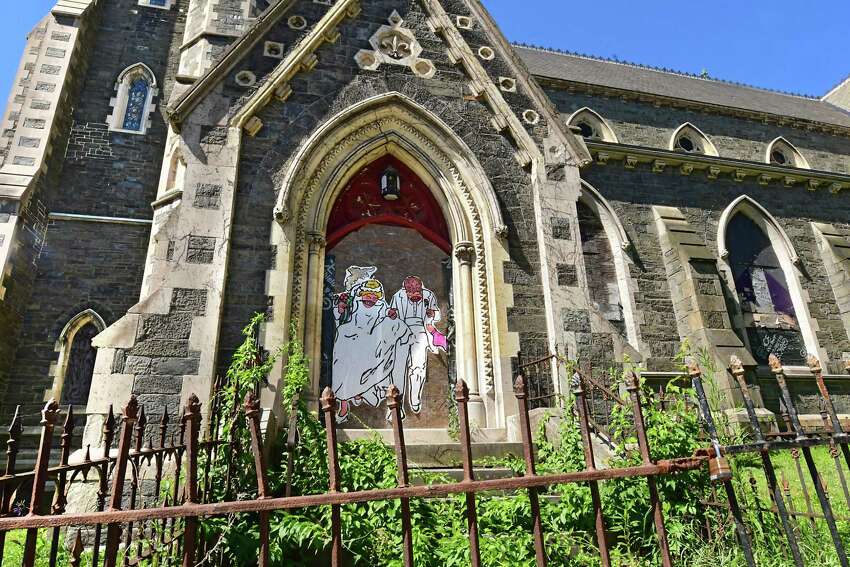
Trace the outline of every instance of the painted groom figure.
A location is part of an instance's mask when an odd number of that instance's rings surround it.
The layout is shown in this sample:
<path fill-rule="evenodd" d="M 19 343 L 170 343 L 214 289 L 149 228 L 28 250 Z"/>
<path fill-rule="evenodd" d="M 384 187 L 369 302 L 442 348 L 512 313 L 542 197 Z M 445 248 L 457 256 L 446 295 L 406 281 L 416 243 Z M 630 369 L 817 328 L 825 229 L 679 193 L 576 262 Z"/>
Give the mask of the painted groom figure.
<path fill-rule="evenodd" d="M 443 336 L 434 328 L 434 323 L 441 320 L 441 313 L 436 296 L 432 291 L 424 286 L 422 280 L 416 276 L 409 276 L 404 279 L 401 289 L 394 294 L 389 304 L 388 317 L 394 319 L 398 317 L 407 325 L 412 335 L 412 339 L 407 360 L 407 370 L 404 374 L 404 383 L 396 385 L 403 394 L 408 393 L 408 406 L 416 414 L 421 410 L 422 394 L 427 372 L 427 354 L 429 350 L 436 353 L 438 348 L 445 348 L 445 343 L 440 340 Z M 395 376 L 401 374 L 396 371 Z"/>

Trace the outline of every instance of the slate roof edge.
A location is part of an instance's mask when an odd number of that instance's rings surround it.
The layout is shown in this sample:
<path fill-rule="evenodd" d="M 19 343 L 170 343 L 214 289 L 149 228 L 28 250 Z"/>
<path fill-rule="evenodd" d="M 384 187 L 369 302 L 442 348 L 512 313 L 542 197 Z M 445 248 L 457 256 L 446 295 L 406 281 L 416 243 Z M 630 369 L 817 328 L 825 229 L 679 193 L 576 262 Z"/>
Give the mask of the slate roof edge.
<path fill-rule="evenodd" d="M 520 43 L 511 43 L 516 48 L 526 49 L 558 56 L 569 57 L 604 63 L 613 64 L 631 68 L 684 78 L 714 83 L 721 86 L 727 86 L 747 89 L 765 93 L 796 98 L 815 102 L 822 101 L 822 97 L 817 95 L 794 93 L 777 89 L 772 89 L 734 81 L 721 79 L 714 77 L 700 75 L 672 69 L 662 68 L 650 65 L 618 60 L 597 56 Z M 844 82 L 850 80 L 849 76 Z M 840 86 L 843 82 L 836 87 Z"/>

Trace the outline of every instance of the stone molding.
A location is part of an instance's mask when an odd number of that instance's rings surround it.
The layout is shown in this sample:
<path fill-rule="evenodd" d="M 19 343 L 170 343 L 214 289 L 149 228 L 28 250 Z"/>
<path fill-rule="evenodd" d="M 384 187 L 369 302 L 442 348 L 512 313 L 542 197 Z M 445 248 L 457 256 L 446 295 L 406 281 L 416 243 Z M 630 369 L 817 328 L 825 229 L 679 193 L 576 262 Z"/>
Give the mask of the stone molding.
<path fill-rule="evenodd" d="M 423 78 L 432 78 L 436 72 L 436 68 L 431 60 L 420 58 L 423 49 L 412 30 L 406 27 L 404 21 L 396 10 L 388 18 L 389 25 L 381 26 L 369 40 L 372 50 L 360 50 L 355 56 L 355 60 L 359 67 L 368 70 L 376 70 L 383 64 L 395 65 L 407 67 L 415 74 Z"/>
<path fill-rule="evenodd" d="M 257 89 L 230 119 L 230 125 L 242 128 L 246 127 L 249 121 L 274 98 L 285 100 L 291 92 L 289 84 L 294 76 L 303 71 L 309 71 L 319 62 L 315 53 L 325 42 L 333 43 L 339 38 L 338 27 L 343 20 L 357 16 L 360 11 L 359 0 L 338 0 L 336 4 L 324 15 L 307 36 L 298 43 L 295 47 L 271 73 L 266 76 L 261 87 Z M 260 128 L 252 128 L 248 130 L 249 135 L 255 135 Z"/>
<path fill-rule="evenodd" d="M 749 178 L 760 181 L 763 185 L 778 181 L 786 187 L 803 186 L 812 192 L 825 187 L 834 195 L 850 187 L 850 175 L 814 170 L 795 168 L 737 159 L 711 156 L 622 144 L 588 140 L 587 145 L 597 164 L 606 164 L 611 160 L 622 161 L 625 169 L 634 169 L 641 165 L 649 165 L 655 173 L 664 172 L 664 167 L 657 167 L 662 163 L 673 168 L 679 168 L 680 174 L 687 175 L 698 172 L 704 173 L 707 179 L 715 180 L 726 174 L 736 181 L 743 181 Z M 689 166 L 682 170 L 683 165 Z"/>
<path fill-rule="evenodd" d="M 697 155 L 703 155 L 716 157 L 720 156 L 715 145 L 707 135 L 701 130 L 690 122 L 685 122 L 674 130 L 670 138 L 668 145 L 668 150 L 690 155 L 689 153 L 676 149 L 676 143 L 679 137 L 689 132 L 697 138 L 697 140 L 703 144 L 702 152 L 692 152 Z"/>
<path fill-rule="evenodd" d="M 584 116 L 590 117 L 592 121 L 596 123 L 600 131 L 602 141 L 613 143 L 619 143 L 619 139 L 613 129 L 604 118 L 591 108 L 585 106 L 572 113 L 566 121 L 566 124 L 572 128 L 576 126 L 576 122 Z M 575 132 L 576 135 L 580 135 L 579 132 Z"/>
<path fill-rule="evenodd" d="M 297 0 L 280 0 L 259 16 L 247 31 L 234 41 L 221 59 L 192 84 L 178 99 L 168 106 L 167 112 L 170 121 L 175 130 L 179 131 L 181 124 L 192 111 L 215 86 L 226 77 L 241 60 L 267 33 L 295 4 Z M 190 38 L 184 42 L 183 49 L 190 47 L 198 38 Z"/>
<path fill-rule="evenodd" d="M 846 230 L 840 230 L 832 224 L 812 222 L 812 226 L 831 286 L 833 290 L 845 330 L 850 334 L 850 238 Z"/>

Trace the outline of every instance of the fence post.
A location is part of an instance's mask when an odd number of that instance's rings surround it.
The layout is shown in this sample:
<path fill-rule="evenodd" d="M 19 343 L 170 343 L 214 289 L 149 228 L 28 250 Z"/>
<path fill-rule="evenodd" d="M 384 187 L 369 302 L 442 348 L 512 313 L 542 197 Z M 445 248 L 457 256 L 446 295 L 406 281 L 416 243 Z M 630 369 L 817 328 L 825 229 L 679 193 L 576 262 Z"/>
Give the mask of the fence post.
<path fill-rule="evenodd" d="M 832 424 L 833 432 L 833 437 L 835 441 L 841 448 L 846 464 L 850 469 L 850 449 L 848 446 L 847 436 L 843 430 L 832 400 L 823 378 L 822 369 L 820 362 L 816 357 L 810 355 L 808 358 L 808 364 L 811 371 L 815 377 L 818 389 L 821 396 L 824 408 L 828 415 Z M 848 373 L 850 371 L 850 361 L 847 362 Z M 850 506 L 850 499 L 848 499 L 848 506 Z"/>
<path fill-rule="evenodd" d="M 471 450 L 470 428 L 468 412 L 469 390 L 464 380 L 458 379 L 456 385 L 455 394 L 458 410 L 460 446 L 464 472 L 463 482 L 470 482 L 474 481 L 473 460 Z M 466 506 L 470 547 L 470 559 L 473 567 L 480 567 L 480 556 L 475 491 L 465 492 Z"/>
<path fill-rule="evenodd" d="M 260 419 L 261 412 L 260 407 L 260 399 L 250 390 L 245 397 L 245 414 L 251 438 L 251 446 L 254 458 L 259 500 L 269 498 L 269 493 L 263 447 Z M 269 563 L 269 513 L 262 510 L 259 514 L 259 536 L 260 540 L 259 557 L 259 567 L 266 567 Z"/>
<path fill-rule="evenodd" d="M 401 415 L 401 409 L 400 392 L 394 384 L 387 389 L 387 406 L 391 414 L 398 471 L 398 486 L 404 488 L 409 486 L 409 476 L 403 428 L 403 421 Z M 405 567 L 413 567 L 413 548 L 410 503 L 409 498 L 400 498 L 402 518 L 402 524 L 403 562 Z"/>
<path fill-rule="evenodd" d="M 186 449 L 186 500 L 183 505 L 199 504 L 198 491 L 198 444 L 201 419 L 201 404 L 196 394 L 191 394 L 185 406 L 184 419 L 186 423 L 187 440 L 185 441 Z M 192 515 L 185 518 L 184 527 L 183 557 L 182 562 L 183 567 L 193 567 L 195 559 L 196 539 L 198 519 Z"/>
<path fill-rule="evenodd" d="M 586 468 L 591 471 L 596 469 L 591 437 L 586 396 L 581 375 L 577 371 L 573 378 L 573 389 L 583 445 Z M 597 481 L 589 481 L 595 516 L 595 528 L 602 567 L 610 567 L 610 557 L 605 524 L 599 489 Z"/>
<path fill-rule="evenodd" d="M 40 424 L 42 428 L 35 469 L 29 514 L 31 516 L 39 515 L 46 481 L 52 442 L 53 431 L 58 417 L 59 407 L 56 401 L 51 399 L 45 406 L 41 413 L 42 417 Z M 34 565 L 37 542 L 38 529 L 32 528 L 27 530 L 22 566 L 27 567 Z"/>
<path fill-rule="evenodd" d="M 801 449 L 805 460 L 828 527 L 840 562 L 843 567 L 848 567 L 848 560 L 841 541 L 831 507 L 812 456 L 810 447 L 803 445 Z M 785 381 L 784 370 L 779 360 L 775 355 L 771 354 L 769 358 L 769 365 L 779 385 L 781 394 L 790 418 L 792 426 L 796 434 L 797 442 L 806 440 L 792 397 Z"/>
<path fill-rule="evenodd" d="M 8 431 L 9 436 L 7 442 L 5 476 L 9 476 L 14 474 L 18 449 L 18 445 L 20 437 L 23 431 L 22 422 L 20 415 L 20 406 L 17 406 L 15 413 Z M 0 516 L 5 516 L 9 513 L 11 505 L 11 501 L 14 491 L 9 490 L 8 485 L 4 484 L 0 493 Z M 0 559 L 4 554 L 6 532 L 0 530 Z"/>
<path fill-rule="evenodd" d="M 519 420 L 526 470 L 525 475 L 531 477 L 536 476 L 536 472 L 534 456 L 534 448 L 530 423 L 527 391 L 525 378 L 520 374 L 516 379 L 514 385 L 514 391 L 519 407 Z M 546 567 L 547 561 L 539 501 L 538 488 L 534 487 L 528 489 L 532 521 L 533 536 L 535 548 L 536 562 L 538 567 Z"/>
<path fill-rule="evenodd" d="M 110 498 L 110 510 L 121 510 L 123 491 L 134 424 L 137 418 L 139 407 L 135 395 L 131 395 L 130 399 L 123 411 L 121 428 L 119 438 L 118 453 L 113 471 L 113 483 Z M 113 523 L 107 526 L 107 536 L 105 554 L 105 567 L 116 567 L 118 550 L 120 541 L 121 529 L 120 524 Z"/>
<path fill-rule="evenodd" d="M 321 405 L 324 417 L 326 432 L 329 481 L 329 493 L 339 493 L 340 487 L 336 424 L 336 401 L 334 393 L 330 387 L 326 387 L 321 398 Z M 331 548 L 331 563 L 333 567 L 337 567 L 341 564 L 342 550 L 341 521 L 341 506 L 334 503 L 331 507 L 332 537 Z"/>
<path fill-rule="evenodd" d="M 641 404 L 639 379 L 634 372 L 630 372 L 630 378 L 627 383 L 626 388 L 630 395 L 633 407 L 635 427 L 642 460 L 645 465 L 652 464 Z M 650 500 L 661 556 L 663 567 L 672 567 L 669 548 L 661 503 L 659 498 L 655 476 L 646 476 L 650 495 Z"/>
<path fill-rule="evenodd" d="M 59 464 L 64 466 L 68 464 L 74 427 L 74 420 L 73 407 L 69 405 L 63 428 L 60 444 L 60 455 Z M 63 471 L 57 476 L 54 500 L 51 511 L 55 516 L 64 513 L 67 502 L 65 493 L 67 480 L 67 473 Z M 60 532 L 60 527 L 55 527 L 52 531 L 49 565 L 53 567 L 56 565 L 59 544 Z"/>

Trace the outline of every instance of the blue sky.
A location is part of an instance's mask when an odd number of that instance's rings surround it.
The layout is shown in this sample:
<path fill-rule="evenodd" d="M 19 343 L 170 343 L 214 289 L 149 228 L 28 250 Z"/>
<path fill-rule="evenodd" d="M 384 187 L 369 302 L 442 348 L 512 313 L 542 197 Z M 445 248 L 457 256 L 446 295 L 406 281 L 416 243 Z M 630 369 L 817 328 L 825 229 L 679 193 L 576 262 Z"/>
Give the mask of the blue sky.
<path fill-rule="evenodd" d="M 850 51 L 847 43 L 850 32 L 850 3 L 846 0 L 713 0 L 709 2 L 683 2 L 679 0 L 610 0 L 606 2 L 574 2 L 569 0 L 483 0 L 510 40 L 695 73 L 705 70 L 713 77 L 797 93 L 821 95 L 850 74 Z M 6 100 L 23 49 L 26 33 L 54 4 L 56 0 L 4 0 L 10 5 L 0 22 L 0 94 Z"/>

